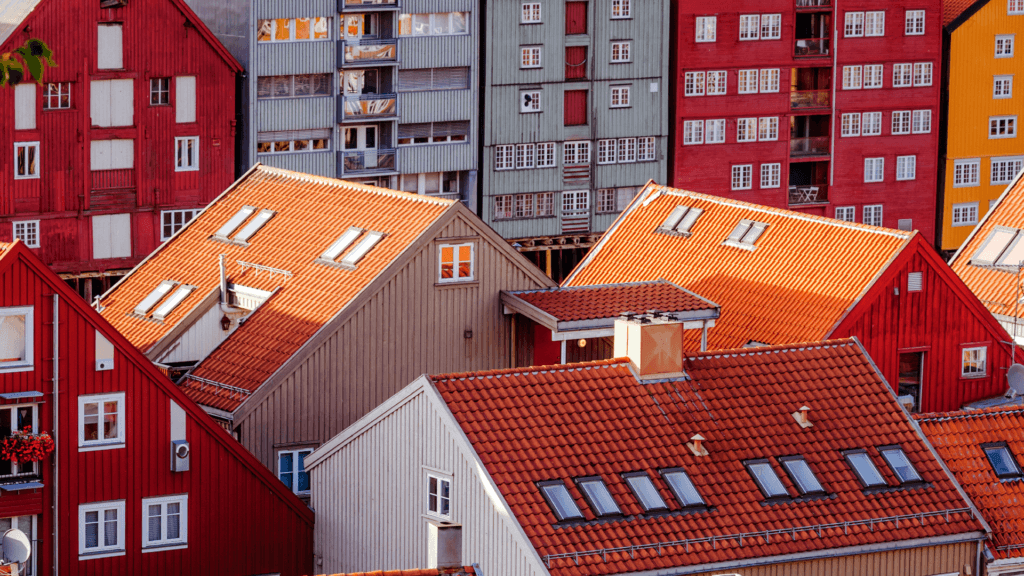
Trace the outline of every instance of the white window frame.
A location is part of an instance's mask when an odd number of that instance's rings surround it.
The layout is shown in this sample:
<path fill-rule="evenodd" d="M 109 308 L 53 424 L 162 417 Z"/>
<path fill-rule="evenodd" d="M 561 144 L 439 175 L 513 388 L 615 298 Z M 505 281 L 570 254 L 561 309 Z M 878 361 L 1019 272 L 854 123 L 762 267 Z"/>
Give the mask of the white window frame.
<path fill-rule="evenodd" d="M 758 141 L 778 141 L 779 125 L 779 117 L 760 117 L 758 123 Z"/>
<path fill-rule="evenodd" d="M 613 41 L 611 45 L 610 63 L 627 63 L 632 61 L 631 56 L 631 41 Z"/>
<path fill-rule="evenodd" d="M 997 139 L 1016 138 L 1017 134 L 1017 115 L 1006 115 L 1004 116 L 989 116 L 989 139 Z M 1003 123 L 1010 129 L 1006 131 L 1006 134 L 998 134 L 999 123 Z"/>
<path fill-rule="evenodd" d="M 18 306 L 12 307 L 0 308 L 0 320 L 9 316 L 25 316 L 25 329 L 24 333 L 25 345 L 24 359 L 4 362 L 0 362 L 0 373 L 32 371 L 34 367 L 34 306 Z"/>
<path fill-rule="evenodd" d="M 684 72 L 684 96 L 703 96 L 705 93 L 705 72 L 701 71 Z"/>
<path fill-rule="evenodd" d="M 199 136 L 189 136 L 185 137 L 175 137 L 175 172 L 198 171 L 200 158 L 199 151 Z M 193 154 L 190 163 L 188 158 L 184 158 L 183 164 L 183 151 L 191 141 Z"/>
<path fill-rule="evenodd" d="M 15 180 L 31 179 L 39 179 L 41 171 L 40 141 L 32 141 L 28 142 L 14 142 L 14 155 L 13 159 L 14 177 Z M 26 173 L 19 175 L 19 170 L 18 155 L 19 149 L 34 149 L 35 159 L 34 172 L 28 172 L 26 167 Z"/>
<path fill-rule="evenodd" d="M 71 108 L 71 82 L 52 82 L 44 84 L 43 97 L 43 110 L 58 110 Z M 64 96 L 67 96 L 66 102 L 62 101 Z M 56 87 L 55 92 L 52 88 Z"/>
<path fill-rule="evenodd" d="M 969 346 L 961 348 L 961 378 L 979 378 L 988 376 L 987 353 L 988 346 Z M 964 357 L 970 354 L 976 356 L 971 360 L 981 364 L 981 372 L 967 372 L 967 358 Z"/>
<path fill-rule="evenodd" d="M 774 40 L 781 39 L 781 13 L 774 13 L 770 14 L 761 14 L 761 40 Z"/>
<path fill-rule="evenodd" d="M 714 144 L 725 143 L 726 139 L 726 119 L 710 119 L 705 121 L 704 140 L 704 144 Z"/>
<path fill-rule="evenodd" d="M 631 86 L 627 85 L 622 85 L 618 86 L 610 86 L 610 108 L 627 108 L 631 107 Z"/>
<path fill-rule="evenodd" d="M 147 498 L 142 499 L 142 535 L 142 545 L 143 553 L 187 548 L 188 544 L 187 534 L 188 530 L 188 494 Z M 166 537 L 167 523 L 167 505 L 175 503 L 179 504 L 179 537 L 172 539 Z M 161 506 L 160 516 L 161 538 L 157 540 L 149 540 L 149 506 Z"/>
<path fill-rule="evenodd" d="M 741 14 L 739 22 L 739 41 L 745 41 L 760 40 L 760 14 Z"/>
<path fill-rule="evenodd" d="M 520 69 L 533 69 L 542 68 L 543 64 L 542 55 L 542 46 L 529 45 L 531 46 L 520 46 Z"/>
<path fill-rule="evenodd" d="M 907 181 L 916 180 L 916 155 L 896 156 L 896 181 Z"/>
<path fill-rule="evenodd" d="M 738 71 L 738 94 L 757 94 L 760 86 L 759 79 L 759 69 L 744 69 Z"/>
<path fill-rule="evenodd" d="M 40 248 L 39 220 L 21 220 L 12 222 L 12 234 L 14 239 L 19 239 L 29 248 Z M 19 227 L 24 229 L 19 233 Z"/>
<path fill-rule="evenodd" d="M 922 110 L 914 110 L 912 113 L 912 128 L 911 132 L 914 134 L 926 134 L 931 132 L 932 122 L 932 111 L 927 109 Z"/>
<path fill-rule="evenodd" d="M 537 113 L 542 111 L 542 90 L 522 90 L 519 95 L 520 107 L 519 112 L 524 114 Z M 528 94 L 532 100 L 532 102 L 526 103 L 525 98 Z"/>
<path fill-rule="evenodd" d="M 875 112 L 865 112 L 862 114 L 861 125 L 861 136 L 878 136 L 882 134 L 882 114 L 879 110 Z"/>
<path fill-rule="evenodd" d="M 1020 15 L 1024 14 L 1024 0 L 1008 0 L 1008 7 L 1007 11 L 1008 15 Z"/>
<path fill-rule="evenodd" d="M 914 65 L 911 63 L 897 63 L 893 65 L 893 77 L 892 88 L 904 88 L 913 86 L 913 69 Z"/>
<path fill-rule="evenodd" d="M 700 120 L 688 120 L 683 123 L 684 124 L 683 145 L 694 145 L 703 144 L 704 140 L 704 121 Z"/>
<path fill-rule="evenodd" d="M 538 168 L 557 167 L 557 162 L 555 152 L 556 144 L 553 142 L 541 142 L 543 143 L 538 143 L 536 148 L 537 160 L 536 166 Z"/>
<path fill-rule="evenodd" d="M 775 93 L 779 92 L 780 78 L 780 69 L 777 68 L 773 69 L 761 69 L 759 83 L 761 93 Z"/>
<path fill-rule="evenodd" d="M 1013 75 L 993 75 L 993 99 L 1007 99 L 1012 98 L 1013 84 Z"/>
<path fill-rule="evenodd" d="M 956 188 L 980 186 L 980 158 L 974 158 L 972 159 L 963 159 L 954 161 L 954 176 L 953 187 Z"/>
<path fill-rule="evenodd" d="M 452 475 L 434 470 L 430 469 L 426 469 L 424 479 L 425 499 L 424 504 L 427 515 L 431 517 L 446 520 L 451 520 L 452 516 L 454 495 L 452 489 L 454 484 Z M 443 497 L 441 491 L 444 483 L 448 484 L 448 514 L 441 513 Z M 430 489 L 430 483 L 431 479 L 436 479 L 437 493 L 433 494 Z M 430 503 L 430 499 L 432 495 L 436 496 L 437 509 L 432 509 Z"/>
<path fill-rule="evenodd" d="M 697 16 L 695 19 L 695 43 L 715 42 L 717 37 L 717 16 Z"/>
<path fill-rule="evenodd" d="M 648 137 L 637 137 L 637 162 L 654 161 L 656 160 L 656 142 L 655 137 L 652 136 Z"/>
<path fill-rule="evenodd" d="M 844 16 L 844 38 L 863 37 L 864 33 L 864 12 L 846 12 Z"/>
<path fill-rule="evenodd" d="M 865 65 L 863 71 L 863 80 L 862 85 L 864 89 L 878 89 L 883 88 L 884 66 L 883 64 L 873 64 L 869 65 Z"/>
<path fill-rule="evenodd" d="M 1024 156 L 1014 156 L 1010 157 L 994 157 L 990 158 L 990 185 L 1003 185 L 1012 183 L 1015 177 L 1024 167 Z"/>
<path fill-rule="evenodd" d="M 111 449 L 124 448 L 126 443 L 126 394 L 122 392 L 112 393 L 84 395 L 78 396 L 78 442 L 79 452 Z M 97 415 L 97 429 L 99 433 L 103 434 L 103 419 L 107 414 L 103 411 L 104 403 L 117 402 L 117 421 L 118 435 L 113 438 L 103 438 L 95 440 L 85 440 L 85 404 L 98 404 Z"/>
<path fill-rule="evenodd" d="M 866 11 L 864 18 L 864 37 L 881 37 L 885 35 L 885 11 Z"/>
<path fill-rule="evenodd" d="M 975 201 L 973 202 L 956 203 L 952 205 L 950 222 L 952 227 L 973 226 L 978 223 L 979 215 L 979 202 Z"/>
<path fill-rule="evenodd" d="M 909 9 L 905 11 L 905 36 L 918 35 L 924 35 L 925 31 L 925 10 L 911 10 Z"/>
<path fill-rule="evenodd" d="M 863 66 L 858 65 L 856 66 L 843 66 L 842 73 L 842 90 L 857 90 L 862 89 L 863 83 Z"/>
<path fill-rule="evenodd" d="M 705 87 L 707 96 L 716 95 L 726 95 L 727 91 L 728 75 L 727 71 L 708 71 L 706 74 L 706 82 Z"/>
<path fill-rule="evenodd" d="M 740 165 L 733 165 L 731 168 L 732 177 L 731 178 L 731 190 L 752 190 L 752 164 L 742 164 Z"/>
<path fill-rule="evenodd" d="M 445 284 L 452 283 L 471 282 L 476 280 L 476 268 L 475 261 L 477 253 L 474 242 L 468 242 L 456 244 L 440 244 L 437 251 L 438 263 L 437 275 L 438 283 Z M 445 248 L 453 248 L 453 274 L 452 278 L 442 278 L 442 272 L 443 266 L 442 253 Z M 460 276 L 460 270 L 459 249 L 466 246 L 470 246 L 470 270 L 469 275 L 464 277 Z"/>
<path fill-rule="evenodd" d="M 539 2 L 523 2 L 521 9 L 521 17 L 520 24 L 533 24 L 542 23 L 542 4 Z"/>
<path fill-rule="evenodd" d="M 995 35 L 995 58 L 1011 58 L 1014 56 L 1015 34 L 1010 34 L 1006 35 Z"/>
<path fill-rule="evenodd" d="M 310 490 L 298 490 L 298 476 L 300 472 L 304 472 L 309 475 L 308 469 L 299 470 L 300 458 L 303 460 L 302 465 L 305 466 L 304 459 L 301 455 L 304 452 L 312 453 L 315 447 L 307 446 L 307 447 L 288 450 L 279 450 L 276 454 L 276 465 L 275 470 L 278 481 L 284 482 L 281 478 L 281 459 L 282 455 L 289 454 L 293 455 L 293 469 L 288 473 L 293 475 L 293 480 L 292 487 L 288 489 L 298 496 L 310 495 Z M 313 480 L 310 476 L 310 486 Z"/>
<path fill-rule="evenodd" d="M 582 165 L 590 164 L 590 141 L 580 140 L 568 141 L 563 144 L 563 165 L 567 166 Z"/>
<path fill-rule="evenodd" d="M 912 125 L 912 111 L 908 110 L 897 110 L 892 112 L 891 121 L 891 135 L 907 135 L 911 133 Z"/>
<path fill-rule="evenodd" d="M 876 183 L 884 181 L 884 157 L 873 157 L 864 159 L 864 183 Z"/>
<path fill-rule="evenodd" d="M 597 147 L 598 151 L 597 162 L 600 165 L 615 164 L 617 161 L 617 139 L 599 139 L 597 142 Z"/>
<path fill-rule="evenodd" d="M 632 8 L 631 0 L 612 0 L 611 13 L 610 19 L 632 19 L 632 13 L 631 6 Z"/>
<path fill-rule="evenodd" d="M 765 164 L 761 164 L 761 179 L 760 188 L 763 189 L 781 188 L 781 163 L 767 163 Z"/>
<path fill-rule="evenodd" d="M 856 222 L 856 206 L 842 206 L 835 208 L 835 214 L 834 218 L 837 220 L 849 222 Z"/>
<path fill-rule="evenodd" d="M 494 163 L 496 171 L 512 170 L 515 166 L 515 145 L 496 145 L 495 150 Z"/>
<path fill-rule="evenodd" d="M 631 137 L 618 139 L 618 158 L 617 163 L 636 163 L 637 142 L 636 144 L 637 138 Z"/>
<path fill-rule="evenodd" d="M 861 113 L 843 113 L 841 117 L 841 137 L 859 137 L 861 134 Z"/>
<path fill-rule="evenodd" d="M 515 151 L 515 167 L 517 170 L 522 169 L 533 169 L 535 166 L 535 145 L 531 143 L 526 144 L 517 144 Z"/>
<path fill-rule="evenodd" d="M 918 87 L 922 87 L 931 86 L 933 82 L 933 66 L 931 62 L 919 62 L 913 64 L 913 86 Z"/>
<path fill-rule="evenodd" d="M 877 226 L 881 227 L 883 224 L 883 204 L 874 204 L 872 205 L 865 205 L 862 210 L 862 220 L 864 224 L 869 225 Z"/>
<path fill-rule="evenodd" d="M 79 560 L 88 560 L 125 555 L 126 551 L 125 536 L 125 500 L 80 504 L 78 511 Z M 105 533 L 103 527 L 105 512 L 114 509 L 117 513 L 117 544 L 110 546 L 101 544 L 93 548 L 86 548 L 86 513 L 91 512 L 97 512 L 99 521 L 98 532 L 98 542 L 102 542 Z"/>
<path fill-rule="evenodd" d="M 736 122 L 737 130 L 736 143 L 748 142 L 753 142 L 757 141 L 759 127 L 757 118 L 738 118 Z"/>

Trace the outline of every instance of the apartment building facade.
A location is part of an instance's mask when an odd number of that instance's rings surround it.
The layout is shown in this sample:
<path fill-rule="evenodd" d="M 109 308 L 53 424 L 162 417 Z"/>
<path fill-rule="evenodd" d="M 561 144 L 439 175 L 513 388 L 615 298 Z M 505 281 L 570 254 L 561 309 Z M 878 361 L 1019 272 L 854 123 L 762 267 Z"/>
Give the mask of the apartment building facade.
<path fill-rule="evenodd" d="M 478 0 L 394 0 L 275 0 L 266 2 L 191 0 L 194 7 L 249 65 L 248 79 L 243 87 L 247 124 L 241 153 L 245 170 L 254 162 L 285 169 L 466 201 L 472 208 L 476 198 L 478 92 L 477 87 Z"/>
<path fill-rule="evenodd" d="M 240 66 L 182 0 L 141 3 L 77 0 L 29 0 L 7 3 L 0 9 L 0 53 L 10 52 L 32 38 L 43 39 L 53 51 L 56 66 L 47 67 L 42 85 L 30 79 L 0 91 L 0 138 L 5 150 L 0 156 L 0 240 L 19 239 L 87 297 L 109 286 L 111 278 L 123 274 L 177 230 L 234 178 L 235 82 Z"/>
<path fill-rule="evenodd" d="M 673 163 L 672 185 L 756 203 L 874 225 L 918 231 L 930 242 L 934 240 L 940 90 L 942 3 L 936 0 L 889 2 L 878 0 L 768 0 L 751 9 L 749 3 L 731 0 L 715 4 L 714 9 L 697 4 L 679 4 L 673 20 L 676 26 Z"/>
<path fill-rule="evenodd" d="M 484 99 L 481 166 L 481 202 L 478 213 L 492 227 L 555 277 L 567 272 L 648 180 L 664 181 L 667 176 L 669 80 L 669 0 L 602 0 L 555 2 L 527 2 L 502 0 L 488 3 L 483 25 L 487 42 L 481 44 Z"/>
<path fill-rule="evenodd" d="M 955 250 L 965 242 L 972 231 L 1024 166 L 1024 140 L 1018 139 L 1018 114 L 1024 104 L 1019 92 L 1014 93 L 1014 77 L 1024 74 L 1024 58 L 1014 52 L 1016 35 L 1024 36 L 1024 2 L 1012 0 L 947 2 L 943 47 L 946 64 L 942 78 L 945 96 L 941 125 L 941 178 L 940 183 L 941 235 L 938 247 L 943 250 Z"/>

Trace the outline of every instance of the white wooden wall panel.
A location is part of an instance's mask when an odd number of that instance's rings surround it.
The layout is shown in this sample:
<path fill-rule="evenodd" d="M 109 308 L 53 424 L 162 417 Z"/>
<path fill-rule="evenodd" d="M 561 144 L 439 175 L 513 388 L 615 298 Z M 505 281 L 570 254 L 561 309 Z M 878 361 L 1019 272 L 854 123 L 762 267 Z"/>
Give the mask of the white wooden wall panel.
<path fill-rule="evenodd" d="M 134 165 L 134 140 L 128 139 L 120 139 L 118 140 L 93 140 L 90 145 L 90 165 L 92 170 L 131 169 Z"/>
<path fill-rule="evenodd" d="M 111 81 L 94 81 L 90 82 L 90 103 L 91 125 L 101 127 L 107 127 L 111 126 L 110 107 L 110 97 Z"/>
<path fill-rule="evenodd" d="M 98 69 L 124 69 L 123 58 L 122 24 L 100 24 L 97 28 L 98 51 L 97 54 L 97 65 Z"/>
<path fill-rule="evenodd" d="M 131 257 L 131 214 L 110 214 L 92 216 L 93 259 Z"/>
<path fill-rule="evenodd" d="M 14 117 L 15 129 L 19 130 L 36 128 L 36 84 L 30 82 L 17 85 L 15 88 L 15 104 Z"/>
<path fill-rule="evenodd" d="M 161 363 L 197 361 L 205 357 L 217 346 L 223 341 L 228 333 L 224 332 L 220 325 L 220 320 L 224 314 L 218 305 L 214 305 L 181 334 L 176 341 L 167 348 L 154 360 Z"/>
<path fill-rule="evenodd" d="M 92 125 L 100 127 L 123 126 L 131 126 L 133 122 L 134 103 L 133 84 L 133 79 L 120 79 L 116 80 L 91 81 L 90 105 Z"/>
<path fill-rule="evenodd" d="M 190 123 L 196 121 L 196 77 L 192 76 L 175 77 L 175 91 L 176 123 Z"/>

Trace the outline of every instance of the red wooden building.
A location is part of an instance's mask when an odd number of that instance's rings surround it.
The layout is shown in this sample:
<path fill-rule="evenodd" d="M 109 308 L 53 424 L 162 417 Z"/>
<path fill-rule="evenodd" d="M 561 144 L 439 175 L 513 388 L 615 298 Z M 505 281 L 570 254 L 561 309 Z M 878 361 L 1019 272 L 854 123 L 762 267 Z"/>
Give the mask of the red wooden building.
<path fill-rule="evenodd" d="M 312 511 L 189 399 L 22 243 L 0 244 L 0 429 L 0 437 L 10 436 L 12 427 L 50 433 L 56 439 L 56 452 L 39 462 L 15 464 L 0 460 L 0 529 L 15 527 L 27 533 L 34 542 L 34 554 L 25 567 L 30 574 L 143 574 L 292 575 L 312 573 Z"/>
<path fill-rule="evenodd" d="M 46 70 L 43 85 L 28 81 L 0 92 L 0 240 L 20 239 L 64 278 L 99 278 L 97 289 L 108 287 L 111 277 L 126 272 L 230 184 L 234 177 L 236 76 L 242 68 L 182 0 L 125 1 L 121 0 L 21 0 L 0 6 L 0 53 L 9 52 L 31 38 L 40 38 L 52 48 L 57 66 Z M 94 293 L 92 282 L 82 282 L 80 293 Z"/>
<path fill-rule="evenodd" d="M 737 0 L 725 0 L 710 6 L 694 3 L 673 3 L 675 29 L 673 162 L 671 182 L 674 186 L 761 204 L 874 225 L 919 231 L 929 244 L 934 238 L 939 125 L 942 7 L 941 0 L 767 0 L 754 4 Z"/>

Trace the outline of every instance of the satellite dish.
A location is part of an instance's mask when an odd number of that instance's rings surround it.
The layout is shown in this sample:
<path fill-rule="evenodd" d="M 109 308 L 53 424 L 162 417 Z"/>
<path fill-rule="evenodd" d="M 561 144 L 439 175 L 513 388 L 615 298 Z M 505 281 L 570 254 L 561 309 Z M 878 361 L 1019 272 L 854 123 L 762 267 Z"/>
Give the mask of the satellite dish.
<path fill-rule="evenodd" d="M 1014 398 L 1018 395 L 1024 395 L 1024 365 L 1018 364 L 1012 364 L 1008 370 L 1007 376 L 1009 387 L 1009 395 Z"/>
<path fill-rule="evenodd" d="M 0 542 L 0 548 L 2 548 L 3 560 L 5 564 L 24 563 L 29 559 L 31 552 L 31 542 L 23 531 L 16 529 L 5 531 Z"/>

